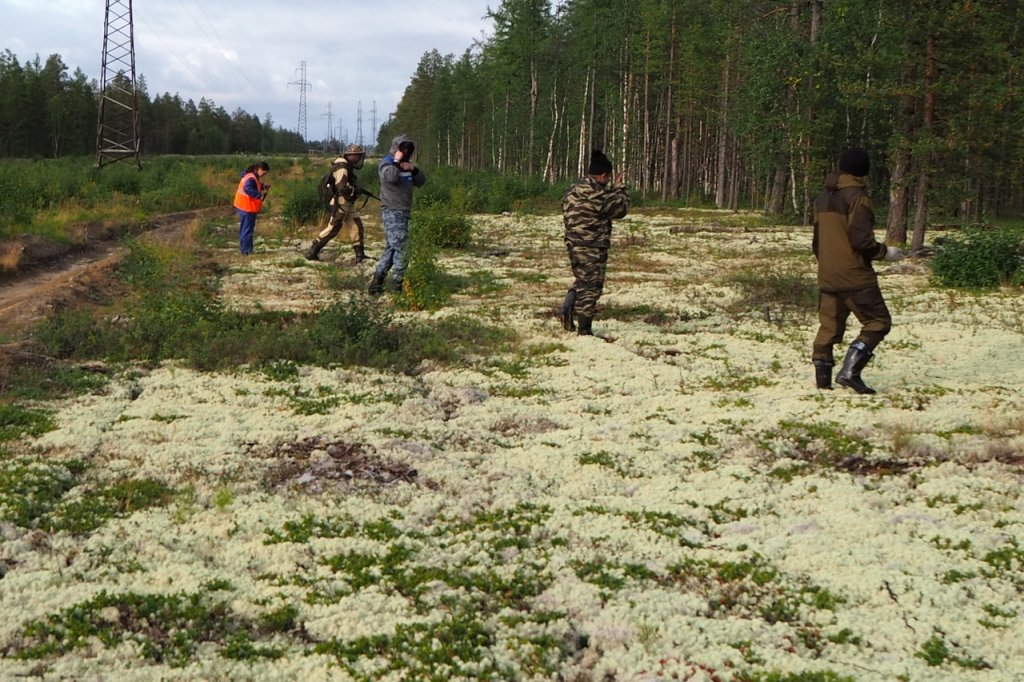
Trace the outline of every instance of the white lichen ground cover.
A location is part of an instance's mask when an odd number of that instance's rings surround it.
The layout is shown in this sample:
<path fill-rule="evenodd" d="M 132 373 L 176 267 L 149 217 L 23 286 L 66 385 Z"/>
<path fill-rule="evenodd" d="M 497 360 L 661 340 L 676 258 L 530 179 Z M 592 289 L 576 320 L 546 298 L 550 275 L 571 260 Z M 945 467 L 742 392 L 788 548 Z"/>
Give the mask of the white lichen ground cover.
<path fill-rule="evenodd" d="M 878 395 L 815 391 L 808 355 L 817 317 L 805 308 L 739 306 L 743 275 L 812 273 L 808 228 L 742 227 L 748 216 L 662 212 L 619 222 L 594 339 L 564 333 L 553 313 L 570 282 L 558 217 L 476 217 L 473 248 L 442 256 L 448 272 L 492 278 L 485 294 L 459 295 L 442 311 L 411 316 L 469 315 L 516 330 L 519 350 L 507 357 L 470 359 L 463 367 L 424 366 L 414 377 L 357 368 L 301 368 L 297 377 L 275 379 L 260 373 L 203 374 L 173 366 L 124 372 L 105 391 L 57 405 L 59 429 L 19 444 L 21 453 L 48 462 L 85 461 L 94 485 L 128 478 L 157 480 L 175 491 L 173 502 L 112 519 L 88 534 L 46 533 L 4 524 L 0 589 L 0 679 L 148 680 L 756 679 L 953 680 L 1024 680 L 1024 505 L 1020 496 L 1024 431 L 1024 298 L 1019 290 L 973 295 L 932 287 L 925 264 L 912 261 L 878 266 L 895 327 L 863 374 Z M 239 308 L 310 309 L 325 302 L 322 275 L 335 264 L 296 264 L 304 242 L 258 243 L 256 258 L 234 263 L 222 286 L 226 302 Z M 405 473 L 390 482 L 345 470 L 338 452 L 360 452 L 362 465 Z M 300 414 L 290 396 L 334 398 L 326 414 Z M 86 634 L 71 645 L 68 633 L 84 622 Z M 67 495 L 89 495 L 86 484 Z"/>

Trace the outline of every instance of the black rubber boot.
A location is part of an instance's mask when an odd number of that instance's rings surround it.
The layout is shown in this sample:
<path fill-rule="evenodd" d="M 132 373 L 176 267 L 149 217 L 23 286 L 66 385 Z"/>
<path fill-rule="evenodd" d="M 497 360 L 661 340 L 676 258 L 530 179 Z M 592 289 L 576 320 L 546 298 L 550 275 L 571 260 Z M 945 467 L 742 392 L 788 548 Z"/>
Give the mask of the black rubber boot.
<path fill-rule="evenodd" d="M 310 248 L 304 257 L 308 260 L 319 261 L 319 253 L 326 244 L 326 242 L 321 242 L 318 238 L 314 239 Z"/>
<path fill-rule="evenodd" d="M 578 325 L 578 335 L 593 335 L 592 328 L 592 318 L 590 317 L 579 316 L 577 319 Z"/>
<path fill-rule="evenodd" d="M 401 293 L 403 290 L 403 279 L 392 278 L 388 284 L 388 291 L 394 293 Z"/>
<path fill-rule="evenodd" d="M 851 345 L 845 357 L 842 367 L 836 377 L 836 383 L 851 389 L 860 394 L 876 394 L 875 390 L 867 386 L 861 378 L 860 373 L 872 357 L 871 353 L 861 341 L 855 341 Z"/>
<path fill-rule="evenodd" d="M 576 289 L 570 288 L 567 293 L 562 304 L 560 312 L 562 325 L 566 331 L 575 331 L 576 327 L 573 319 L 576 296 Z"/>
<path fill-rule="evenodd" d="M 355 262 L 360 263 L 368 259 L 368 257 L 365 252 L 363 244 L 357 244 L 352 246 L 355 253 Z"/>
<path fill-rule="evenodd" d="M 374 273 L 368 287 L 368 294 L 376 296 L 382 294 L 384 290 L 384 282 L 385 276 Z"/>
<path fill-rule="evenodd" d="M 814 360 L 816 385 L 818 389 L 832 390 L 832 373 L 833 363 L 822 360 Z"/>

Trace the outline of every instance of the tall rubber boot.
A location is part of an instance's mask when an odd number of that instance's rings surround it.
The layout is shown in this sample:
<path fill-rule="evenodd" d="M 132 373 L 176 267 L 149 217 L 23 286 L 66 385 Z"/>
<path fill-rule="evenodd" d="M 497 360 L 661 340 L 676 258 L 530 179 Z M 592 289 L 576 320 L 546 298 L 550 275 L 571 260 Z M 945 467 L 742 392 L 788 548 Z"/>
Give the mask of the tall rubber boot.
<path fill-rule="evenodd" d="M 832 390 L 832 373 L 833 363 L 822 360 L 814 360 L 816 385 L 817 389 Z"/>
<path fill-rule="evenodd" d="M 388 291 L 394 293 L 401 293 L 403 289 L 404 280 L 402 279 L 392 277 L 388 284 Z"/>
<path fill-rule="evenodd" d="M 576 289 L 570 288 L 567 292 L 560 310 L 562 327 L 567 331 L 575 331 L 576 327 L 573 319 L 576 296 Z"/>
<path fill-rule="evenodd" d="M 306 260 L 319 261 L 319 253 L 326 244 L 326 241 L 322 242 L 319 238 L 315 238 L 313 241 L 311 246 L 305 256 Z"/>
<path fill-rule="evenodd" d="M 364 250 L 365 230 L 364 225 L 360 217 L 356 217 L 354 221 L 357 227 L 357 234 L 358 242 L 353 247 L 355 254 L 356 263 L 360 263 L 363 261 L 369 259 Z"/>
<path fill-rule="evenodd" d="M 593 335 L 592 328 L 592 317 L 578 316 L 577 320 L 578 324 L 578 335 L 585 336 Z"/>
<path fill-rule="evenodd" d="M 836 383 L 849 388 L 860 394 L 876 394 L 875 390 L 867 386 L 861 378 L 860 373 L 872 357 L 871 353 L 861 341 L 855 341 L 851 345 L 845 357 L 842 367 L 836 377 Z"/>
<path fill-rule="evenodd" d="M 368 286 L 368 293 L 371 295 L 377 296 L 382 294 L 384 290 L 384 283 L 385 275 L 379 275 L 375 272 Z"/>

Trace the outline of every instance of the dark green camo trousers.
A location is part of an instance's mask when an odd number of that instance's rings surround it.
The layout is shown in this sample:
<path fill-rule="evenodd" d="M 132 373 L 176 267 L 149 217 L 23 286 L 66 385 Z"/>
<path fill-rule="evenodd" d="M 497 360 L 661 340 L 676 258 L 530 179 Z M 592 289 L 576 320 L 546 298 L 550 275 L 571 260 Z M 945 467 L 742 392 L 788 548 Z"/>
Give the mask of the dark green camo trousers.
<path fill-rule="evenodd" d="M 592 247 L 568 245 L 567 249 L 573 275 L 575 279 L 573 287 L 576 291 L 575 312 L 577 316 L 593 318 L 596 310 L 597 302 L 602 293 L 605 279 L 608 249 L 601 247 Z"/>

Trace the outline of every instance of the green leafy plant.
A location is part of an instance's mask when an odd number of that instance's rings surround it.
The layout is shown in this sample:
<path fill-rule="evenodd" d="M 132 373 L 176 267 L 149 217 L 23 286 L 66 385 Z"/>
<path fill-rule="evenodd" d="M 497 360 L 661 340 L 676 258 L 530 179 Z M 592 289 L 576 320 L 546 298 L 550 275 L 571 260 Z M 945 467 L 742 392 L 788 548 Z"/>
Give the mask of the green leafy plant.
<path fill-rule="evenodd" d="M 757 268 L 759 269 L 746 269 L 730 273 L 726 278 L 727 282 L 739 288 L 741 296 L 734 306 L 743 309 L 760 308 L 766 305 L 786 306 L 802 310 L 813 309 L 817 303 L 818 290 L 815 282 L 807 275 L 797 272 Z"/>
<path fill-rule="evenodd" d="M 30 408 L 17 404 L 0 403 L 0 442 L 18 439 L 24 436 L 38 436 L 57 427 L 50 413 L 42 410 Z"/>
<path fill-rule="evenodd" d="M 409 307 L 419 310 L 435 310 L 445 305 L 458 286 L 458 279 L 450 276 L 438 266 L 437 261 L 441 248 L 450 247 L 462 248 L 468 245 L 470 238 L 470 223 L 464 214 L 449 205 L 440 203 L 429 203 L 413 212 L 409 233 L 408 258 L 409 263 L 405 275 L 403 300 Z"/>
<path fill-rule="evenodd" d="M 936 251 L 931 263 L 934 278 L 938 283 L 948 287 L 986 289 L 1009 283 L 1024 283 L 1024 238 L 1019 230 L 997 229 L 985 230 L 971 229 L 953 237 L 936 240 Z"/>

